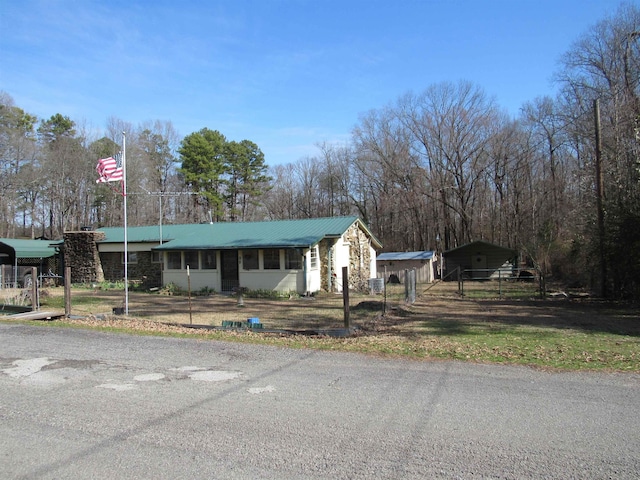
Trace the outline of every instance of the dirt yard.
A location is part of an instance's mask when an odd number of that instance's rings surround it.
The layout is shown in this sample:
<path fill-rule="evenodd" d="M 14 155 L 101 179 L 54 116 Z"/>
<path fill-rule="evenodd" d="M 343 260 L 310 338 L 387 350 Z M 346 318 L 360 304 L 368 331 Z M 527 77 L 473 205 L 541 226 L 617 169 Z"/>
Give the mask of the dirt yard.
<path fill-rule="evenodd" d="M 417 301 L 411 305 L 404 303 L 404 286 L 389 286 L 386 297 L 382 294 L 370 295 L 350 293 L 350 324 L 367 333 L 412 335 L 417 332 L 442 335 L 459 333 L 478 327 L 494 328 L 498 325 L 549 327 L 640 335 L 639 311 L 637 307 L 621 306 L 575 295 L 560 294 L 540 299 L 534 285 L 502 286 L 500 297 L 495 285 L 467 285 L 464 298 L 459 295 L 457 284 L 453 282 L 418 288 Z M 215 294 L 207 296 L 182 296 L 129 292 L 129 317 L 165 323 L 222 326 L 223 321 L 246 322 L 248 318 L 257 317 L 265 329 L 278 329 L 294 331 L 308 331 L 344 328 L 344 315 L 342 294 L 321 294 L 311 298 L 297 297 L 289 299 L 264 299 L 244 297 L 241 302 L 234 296 Z M 71 315 L 78 316 L 113 315 L 113 308 L 124 306 L 124 293 L 120 291 L 73 289 Z M 43 290 L 42 303 L 47 304 L 47 296 L 56 297 L 63 295 L 63 289 Z"/>
<path fill-rule="evenodd" d="M 346 336 L 342 295 L 322 294 L 309 298 L 262 299 L 245 296 L 241 303 L 236 296 L 223 295 L 193 296 L 129 292 L 129 316 L 114 314 L 114 309 L 123 307 L 124 291 L 80 288 L 72 288 L 71 317 L 52 322 L 109 330 L 172 335 L 199 336 L 224 340 L 273 344 L 283 347 L 339 350 L 418 359 L 432 358 L 495 363 L 510 363 L 556 369 L 593 369 L 626 372 L 640 372 L 640 306 L 601 301 L 580 292 L 551 292 L 542 299 L 533 284 L 465 283 L 464 296 L 459 293 L 457 283 L 443 283 L 419 287 L 415 304 L 405 304 L 403 285 L 389 285 L 386 295 L 368 295 L 351 292 L 349 306 L 351 331 Z M 64 313 L 64 293 L 62 288 L 41 289 L 41 309 Z M 258 318 L 263 329 L 248 329 L 248 318 Z M 225 328 L 224 322 L 236 322 L 240 327 Z"/>

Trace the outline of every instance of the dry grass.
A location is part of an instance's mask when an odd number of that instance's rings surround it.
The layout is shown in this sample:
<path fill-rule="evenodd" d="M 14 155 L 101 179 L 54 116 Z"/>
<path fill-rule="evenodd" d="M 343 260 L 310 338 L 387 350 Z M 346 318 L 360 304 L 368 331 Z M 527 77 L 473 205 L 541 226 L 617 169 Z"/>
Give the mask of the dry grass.
<path fill-rule="evenodd" d="M 342 295 L 322 294 L 312 299 L 296 298 L 282 300 L 245 298 L 241 307 L 236 297 L 220 295 L 186 297 L 144 293 L 129 293 L 129 317 L 111 315 L 112 308 L 121 306 L 124 299 L 123 291 L 74 289 L 72 293 L 72 315 L 80 317 L 66 323 L 124 331 L 176 335 L 197 335 L 209 338 L 272 344 L 300 348 L 334 349 L 415 358 L 438 358 L 533 365 L 549 368 L 574 369 L 601 369 L 640 372 L 640 311 L 637 305 L 622 305 L 585 298 L 568 296 L 539 299 L 534 285 L 515 284 L 503 286 L 503 297 L 499 297 L 495 284 L 466 285 L 464 299 L 458 295 L 456 283 L 444 283 L 428 288 L 420 288 L 417 300 L 412 306 L 403 302 L 404 286 L 388 286 L 386 306 L 382 295 L 350 294 L 351 325 L 356 328 L 353 336 L 337 338 L 317 334 L 344 327 Z M 234 331 L 206 328 L 184 328 L 184 323 L 219 328 L 224 320 L 242 322 L 257 316 L 265 328 L 265 332 Z M 62 289 L 51 289 L 40 297 L 48 310 L 62 305 Z"/>
<path fill-rule="evenodd" d="M 248 318 L 257 317 L 264 326 L 273 329 L 305 330 L 323 328 L 337 328 L 344 325 L 342 298 L 340 295 L 326 294 L 311 298 L 273 299 L 250 298 L 244 297 L 241 306 L 235 296 L 215 294 L 208 296 L 183 296 L 137 293 L 129 293 L 129 316 L 144 319 L 167 323 L 207 325 L 208 326 L 221 326 L 223 321 L 245 322 Z M 72 293 L 72 315 L 95 315 L 112 313 L 112 307 L 123 307 L 124 297 L 123 292 L 103 291 L 87 293 L 81 291 Z M 376 303 L 381 299 L 373 299 Z"/>
<path fill-rule="evenodd" d="M 22 306 L 31 304 L 31 291 L 26 289 L 9 288 L 0 289 L 0 297 L 2 301 L 2 305 L 15 305 Z"/>

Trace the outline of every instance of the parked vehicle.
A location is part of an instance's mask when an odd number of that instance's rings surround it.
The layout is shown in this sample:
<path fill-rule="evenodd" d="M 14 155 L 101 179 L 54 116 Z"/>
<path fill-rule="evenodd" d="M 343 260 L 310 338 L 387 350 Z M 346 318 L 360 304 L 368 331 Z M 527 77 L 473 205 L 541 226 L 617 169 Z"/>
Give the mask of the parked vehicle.
<path fill-rule="evenodd" d="M 33 285 L 33 266 L 27 265 L 0 265 L 0 288 L 27 288 Z M 61 276 L 56 274 L 50 270 L 46 273 L 41 273 L 36 266 L 36 274 L 41 285 L 45 281 L 53 281 L 55 282 L 62 278 Z"/>

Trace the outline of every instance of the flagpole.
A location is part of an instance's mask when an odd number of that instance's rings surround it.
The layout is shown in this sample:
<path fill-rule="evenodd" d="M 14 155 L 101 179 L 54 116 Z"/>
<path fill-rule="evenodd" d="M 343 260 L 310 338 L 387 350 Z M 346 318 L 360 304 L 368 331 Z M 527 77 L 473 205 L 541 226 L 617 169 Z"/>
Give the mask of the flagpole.
<path fill-rule="evenodd" d="M 128 250 L 127 227 L 127 193 L 126 170 L 126 134 L 123 130 L 122 149 L 123 186 L 124 223 L 124 272 L 125 294 L 125 315 L 128 315 L 129 311 L 129 302 L 128 279 Z"/>

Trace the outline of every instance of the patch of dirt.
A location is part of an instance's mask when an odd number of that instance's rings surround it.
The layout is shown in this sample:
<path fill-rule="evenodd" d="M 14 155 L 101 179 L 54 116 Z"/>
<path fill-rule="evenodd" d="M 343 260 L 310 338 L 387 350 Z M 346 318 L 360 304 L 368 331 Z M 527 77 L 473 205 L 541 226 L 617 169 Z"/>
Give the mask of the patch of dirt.
<path fill-rule="evenodd" d="M 584 298 L 564 298 L 540 299 L 533 296 L 517 299 L 490 298 L 474 300 L 457 295 L 457 287 L 454 283 L 437 285 L 419 293 L 416 302 L 410 305 L 403 302 L 404 285 L 388 292 L 386 298 L 380 295 L 351 294 L 350 319 L 361 335 L 397 335 L 412 336 L 417 333 L 442 334 L 461 333 L 467 326 L 524 325 L 640 336 L 639 306 L 621 305 Z M 321 294 L 311 298 L 272 299 L 244 298 L 241 306 L 235 296 L 216 294 L 205 296 L 169 296 L 150 293 L 129 292 L 129 316 L 113 316 L 113 308 L 123 306 L 124 292 L 95 290 L 73 290 L 72 295 L 72 315 L 86 318 L 74 320 L 108 326 L 114 326 L 147 330 L 180 329 L 185 333 L 193 333 L 193 329 L 179 327 L 180 324 L 220 327 L 223 321 L 245 322 L 250 318 L 258 318 L 265 328 L 305 332 L 340 328 L 344 327 L 344 311 L 342 295 L 336 294 Z M 53 297 L 63 295 L 63 289 L 52 289 L 46 293 Z"/>

